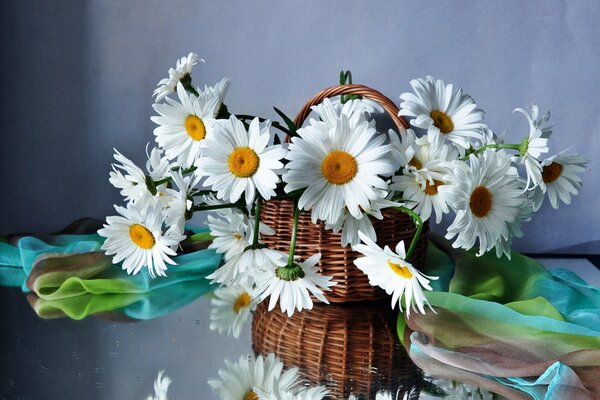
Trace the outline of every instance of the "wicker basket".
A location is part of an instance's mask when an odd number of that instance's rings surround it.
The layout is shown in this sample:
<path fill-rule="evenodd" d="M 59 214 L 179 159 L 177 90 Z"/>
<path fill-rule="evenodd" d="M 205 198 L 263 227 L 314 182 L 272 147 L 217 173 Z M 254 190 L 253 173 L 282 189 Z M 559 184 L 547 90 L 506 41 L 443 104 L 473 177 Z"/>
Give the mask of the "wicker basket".
<path fill-rule="evenodd" d="M 396 332 L 396 320 L 398 313 L 390 309 L 388 301 L 332 305 L 316 304 L 312 310 L 304 310 L 300 313 L 295 313 L 291 318 L 277 308 L 268 313 L 266 302 L 261 303 L 254 314 L 252 326 L 253 350 L 258 354 L 266 355 L 274 352 L 288 368 L 295 366 L 300 369 L 300 374 L 314 385 L 325 385 L 329 390 L 333 399 L 347 399 L 350 394 L 363 395 L 367 398 L 375 398 L 376 391 L 385 390 L 395 392 L 400 389 L 401 399 L 404 391 L 420 384 L 420 372 L 410 359 L 398 340 Z"/>
<path fill-rule="evenodd" d="M 302 212 L 298 229 L 295 254 L 302 260 L 316 253 L 321 252 L 321 259 L 318 267 L 321 274 L 333 277 L 333 281 L 338 282 L 326 296 L 330 302 L 335 303 L 383 299 L 387 296 L 384 291 L 369 284 L 368 277 L 352 263 L 360 254 L 352 251 L 350 247 L 341 247 L 341 235 L 324 229 L 323 223 L 312 224 L 309 212 Z M 261 212 L 261 220 L 271 226 L 276 231 L 275 235 L 261 237 L 262 241 L 270 248 L 288 252 L 293 224 L 293 201 L 272 199 L 264 203 Z M 376 101 L 384 108 L 400 131 L 404 131 L 407 126 L 406 122 L 398 116 L 398 109 L 393 102 L 378 91 L 362 85 L 342 85 L 329 88 L 320 92 L 307 102 L 295 119 L 296 126 L 300 127 L 311 112 L 311 107 L 322 102 L 325 98 L 345 94 L 356 94 Z M 378 239 L 378 244 L 394 248 L 400 240 L 404 240 L 407 247 L 415 234 L 415 226 L 409 216 L 397 210 L 383 210 L 384 220 L 372 219 Z M 418 269 L 424 265 L 429 228 L 426 221 L 418 244 L 414 251 L 410 261 Z"/>

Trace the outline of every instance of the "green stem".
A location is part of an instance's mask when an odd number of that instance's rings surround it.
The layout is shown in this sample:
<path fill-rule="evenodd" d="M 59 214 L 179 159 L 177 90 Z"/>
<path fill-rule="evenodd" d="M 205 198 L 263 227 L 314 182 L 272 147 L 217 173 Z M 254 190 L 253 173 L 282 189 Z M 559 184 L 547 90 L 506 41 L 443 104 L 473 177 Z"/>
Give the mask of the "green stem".
<path fill-rule="evenodd" d="M 299 219 L 301 211 L 297 205 L 297 201 L 295 201 L 294 204 L 293 227 L 291 238 L 290 247 L 287 266 L 290 267 L 294 266 L 294 258 L 296 241 L 298 226 Z"/>
<path fill-rule="evenodd" d="M 406 253 L 406 260 L 410 259 L 413 252 L 420 237 L 423 227 L 423 221 L 419 215 L 411 209 L 404 207 L 395 207 L 395 208 L 409 215 L 415 224 L 417 229 L 409 247 Z"/>
<path fill-rule="evenodd" d="M 494 148 L 503 149 L 510 149 L 519 151 L 520 149 L 520 145 L 518 144 L 488 144 L 490 145 L 483 146 L 477 149 L 471 153 L 462 158 L 463 161 L 468 160 L 469 156 L 472 155 L 477 155 L 488 149 Z"/>
<path fill-rule="evenodd" d="M 258 196 L 255 209 L 255 220 L 253 236 L 253 242 L 252 244 L 253 248 L 259 244 L 259 240 L 260 220 L 260 215 L 262 204 L 262 200 L 260 196 Z"/>
<path fill-rule="evenodd" d="M 172 181 L 172 177 L 167 177 L 157 181 L 154 181 L 154 186 L 158 186 L 162 184 L 167 183 Z M 190 173 L 195 171 L 197 169 L 194 165 L 194 167 L 190 167 L 181 171 L 183 175 L 186 175 Z M 172 171 L 176 171 L 181 168 L 177 167 L 179 168 L 173 168 Z"/>
<path fill-rule="evenodd" d="M 240 114 L 236 114 L 235 117 L 243 121 L 250 120 L 251 120 L 255 118 L 258 118 L 260 122 L 262 122 L 266 121 L 266 119 L 261 117 L 257 117 L 252 115 Z M 271 126 L 289 135 L 293 134 L 286 128 L 277 122 L 272 120 L 271 125 Z"/>

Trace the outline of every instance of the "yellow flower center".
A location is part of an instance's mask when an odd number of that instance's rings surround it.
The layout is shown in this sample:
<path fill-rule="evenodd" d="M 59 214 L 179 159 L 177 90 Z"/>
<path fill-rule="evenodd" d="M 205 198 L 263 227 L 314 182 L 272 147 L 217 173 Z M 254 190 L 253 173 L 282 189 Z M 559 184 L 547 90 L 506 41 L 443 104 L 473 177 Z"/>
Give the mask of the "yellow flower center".
<path fill-rule="evenodd" d="M 428 182 L 426 184 L 426 188 L 425 186 L 424 192 L 426 195 L 433 196 L 437 194 L 438 192 L 438 187 L 444 184 L 444 182 L 437 180 L 433 179 L 433 185 Z"/>
<path fill-rule="evenodd" d="M 252 390 L 250 390 L 244 395 L 243 400 L 259 400 L 259 398 L 257 394 Z"/>
<path fill-rule="evenodd" d="M 388 265 L 395 273 L 403 278 L 408 279 L 412 278 L 413 276 L 408 267 L 404 266 L 400 264 L 396 264 L 392 262 L 388 259 L 387 261 Z"/>
<path fill-rule="evenodd" d="M 450 116 L 443 112 L 438 110 L 432 110 L 430 116 L 434 122 L 434 126 L 436 126 L 442 133 L 446 134 L 454 130 L 454 124 Z"/>
<path fill-rule="evenodd" d="M 138 224 L 132 224 L 129 229 L 129 234 L 132 241 L 139 247 L 143 249 L 150 249 L 154 246 L 155 242 L 154 236 L 152 234 L 147 228 L 142 225 Z"/>
<path fill-rule="evenodd" d="M 259 166 L 260 160 L 255 151 L 248 147 L 238 147 L 229 156 L 228 161 L 228 165 L 231 172 L 238 177 L 246 178 L 252 176 L 257 170 Z"/>
<path fill-rule="evenodd" d="M 235 300 L 234 305 L 233 307 L 236 314 L 239 314 L 241 309 L 247 308 L 250 304 L 251 302 L 251 297 L 247 292 L 243 292 L 243 293 L 239 295 L 237 299 Z"/>
<path fill-rule="evenodd" d="M 412 166 L 418 170 L 422 169 L 422 164 L 416 157 L 412 157 L 410 161 L 409 160 L 408 165 Z"/>
<path fill-rule="evenodd" d="M 234 236 L 235 240 L 239 241 L 240 239 L 241 241 L 242 235 L 238 234 L 237 234 L 232 235 Z"/>
<path fill-rule="evenodd" d="M 563 168 L 561 164 L 554 162 L 549 165 L 543 167 L 542 176 L 544 182 L 547 183 L 551 183 L 553 182 L 560 177 Z"/>
<path fill-rule="evenodd" d="M 351 181 L 356 175 L 358 168 L 357 162 L 353 156 L 346 152 L 342 151 L 331 151 L 323 160 L 321 166 L 322 174 L 329 183 L 339 185 L 345 184 Z"/>
<path fill-rule="evenodd" d="M 185 121 L 185 128 L 189 136 L 195 141 L 199 141 L 205 138 L 206 134 L 206 129 L 204 123 L 200 118 L 195 115 L 188 115 Z"/>
<path fill-rule="evenodd" d="M 473 191 L 470 198 L 470 208 L 473 214 L 477 217 L 482 218 L 486 216 L 490 211 L 492 207 L 493 196 L 489 189 L 484 186 L 477 186 Z"/>

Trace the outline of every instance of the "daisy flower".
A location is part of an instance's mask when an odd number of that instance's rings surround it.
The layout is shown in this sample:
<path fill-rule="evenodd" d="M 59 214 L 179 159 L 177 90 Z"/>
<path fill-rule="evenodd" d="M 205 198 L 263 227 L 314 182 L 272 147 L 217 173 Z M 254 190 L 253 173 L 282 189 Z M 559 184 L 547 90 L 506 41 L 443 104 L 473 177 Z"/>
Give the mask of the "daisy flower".
<path fill-rule="evenodd" d="M 543 184 L 534 189 L 533 194 L 534 211 L 539 210 L 547 193 L 552 207 L 556 209 L 559 205 L 559 200 L 566 204 L 570 204 L 571 200 L 571 195 L 577 195 L 581 185 L 581 179 L 577 174 L 584 172 L 588 161 L 579 155 L 564 154 L 560 153 L 547 159 L 542 162 L 542 176 Z"/>
<path fill-rule="evenodd" d="M 283 391 L 276 385 L 274 385 L 272 392 L 268 392 L 259 389 L 255 389 L 258 396 L 257 399 L 266 400 L 321 400 L 330 393 L 325 387 L 319 386 L 307 388 L 297 393 L 287 391 Z"/>
<path fill-rule="evenodd" d="M 411 167 L 421 169 L 422 167 L 420 160 L 415 157 L 418 147 L 417 142 L 416 144 L 417 138 L 415 132 L 411 129 L 407 129 L 403 132 L 400 132 L 400 138 L 395 131 L 389 130 L 388 134 L 391 146 L 390 153 L 393 159 L 397 164 L 397 168 L 406 168 Z"/>
<path fill-rule="evenodd" d="M 201 62 L 206 62 L 195 54 L 190 52 L 187 57 L 180 58 L 176 63 L 175 68 L 170 68 L 168 72 L 170 77 L 160 80 L 153 94 L 156 98 L 156 102 L 158 102 L 170 94 L 174 92 L 179 82 L 183 80 L 185 81 L 189 80 L 191 83 L 191 73 L 193 66 Z"/>
<path fill-rule="evenodd" d="M 154 384 L 154 388 L 155 394 L 147 397 L 147 400 L 167 400 L 167 394 L 168 388 L 173 381 L 167 376 L 163 374 L 166 372 L 162 370 L 158 372 L 158 376 Z"/>
<path fill-rule="evenodd" d="M 528 200 L 520 209 L 514 222 L 508 222 L 508 234 L 506 238 L 501 236 L 496 244 L 496 257 L 501 258 L 504 254 L 510 261 L 512 254 L 512 242 L 514 237 L 519 238 L 523 236 L 522 225 L 525 222 L 530 221 L 533 214 L 534 213 L 532 201 Z"/>
<path fill-rule="evenodd" d="M 225 120 L 217 126 L 217 137 L 205 141 L 202 148 L 207 150 L 206 156 L 198 160 L 197 164 L 198 172 L 207 176 L 204 185 L 217 192 L 217 197 L 235 203 L 245 194 L 245 201 L 249 205 L 254 202 L 257 190 L 263 199 L 268 199 L 275 195 L 275 189 L 279 179 L 276 171 L 284 167 L 280 160 L 286 155 L 286 149 L 279 145 L 267 146 L 270 139 L 270 121 L 261 124 L 257 118 L 253 119 L 246 131 L 243 123 L 232 115 L 229 120 Z"/>
<path fill-rule="evenodd" d="M 109 174 L 109 181 L 115 188 L 120 189 L 120 193 L 125 199 L 128 202 L 136 203 L 153 196 L 150 192 L 146 184 L 146 175 L 142 169 L 115 149 L 113 149 L 115 153 L 113 158 L 121 164 L 112 164 L 113 171 Z"/>
<path fill-rule="evenodd" d="M 163 151 L 157 147 L 153 147 L 148 155 L 148 145 L 146 148 L 146 152 L 148 159 L 146 163 L 146 170 L 148 171 L 148 175 L 155 181 L 159 181 L 170 176 L 171 168 L 175 166 L 172 165 L 167 158 L 163 156 Z"/>
<path fill-rule="evenodd" d="M 496 152 L 488 149 L 478 157 L 470 155 L 468 166 L 454 170 L 455 182 L 449 195 L 449 202 L 456 212 L 455 220 L 448 228 L 446 239 L 457 238 L 452 246 L 456 248 L 471 249 L 479 240 L 479 256 L 488 251 L 498 244 L 501 239 L 507 239 L 510 235 L 509 225 L 516 220 L 520 209 L 526 205 L 528 200 L 522 188 L 522 184 L 515 169 L 511 164 L 510 157 L 503 151 Z"/>
<path fill-rule="evenodd" d="M 477 106 L 471 97 L 463 93 L 461 88 L 454 88 L 453 84 L 445 85 L 442 80 L 436 80 L 428 75 L 425 79 L 414 79 L 410 83 L 415 93 L 403 93 L 399 98 L 404 101 L 400 104 L 400 116 L 413 117 L 410 124 L 420 128 L 427 129 L 427 135 L 430 141 L 436 140 L 441 136 L 458 146 L 463 152 L 470 147 L 474 139 L 478 141 L 482 139 L 481 128 L 485 126 L 483 122 L 484 113 Z"/>
<path fill-rule="evenodd" d="M 156 141 L 165 151 L 166 157 L 170 160 L 176 160 L 184 168 L 190 168 L 200 155 L 200 145 L 203 140 L 212 137 L 216 121 L 214 117 L 219 105 L 219 98 L 212 93 L 203 92 L 197 96 L 187 93 L 181 83 L 177 83 L 177 94 L 180 102 L 166 98 L 167 104 L 159 103 L 152 106 L 159 115 L 150 117 L 152 121 L 159 125 L 154 131 Z"/>
<path fill-rule="evenodd" d="M 301 189 L 305 189 L 298 201 L 299 209 L 312 210 L 311 217 L 314 224 L 318 219 L 332 223 L 337 222 L 342 215 L 344 207 L 358 220 L 362 215 L 361 209 L 369 209 L 371 201 L 378 198 L 377 189 L 386 190 L 388 184 L 378 175 L 391 175 L 394 171 L 394 167 L 387 156 L 391 146 L 384 144 L 386 139 L 385 135 L 378 135 L 374 127 L 362 116 L 352 122 L 347 115 L 342 114 L 328 124 L 312 120 L 310 125 L 298 130 L 299 137 L 292 138 L 287 157 L 290 161 L 286 166 L 287 171 L 282 178 L 286 182 L 285 191 L 289 193 Z"/>
<path fill-rule="evenodd" d="M 224 78 L 213 86 L 209 86 L 205 85 L 204 92 L 210 93 L 215 96 L 219 98 L 219 104 L 215 112 L 218 113 L 219 108 L 224 101 L 230 85 L 230 78 Z M 197 91 L 200 92 L 200 90 Z"/>
<path fill-rule="evenodd" d="M 145 207 L 141 208 L 131 203 L 126 208 L 115 206 L 116 211 L 121 215 L 107 217 L 105 226 L 98 231 L 99 235 L 106 238 L 102 248 L 107 255 L 114 255 L 112 262 L 116 264 L 123 261 L 122 269 L 126 270 L 129 274 L 137 274 L 145 265 L 148 269 L 149 273 L 153 279 L 156 275 L 166 276 L 164 271 L 168 268 L 165 263 L 173 265 L 176 263 L 169 257 L 177 254 L 170 248 L 177 245 L 186 237 L 172 231 L 162 232 L 161 228 L 164 222 L 164 217 L 161 213 L 162 207 L 159 201 L 154 201 Z"/>
<path fill-rule="evenodd" d="M 215 250 L 217 253 L 224 254 L 224 260 L 229 261 L 233 256 L 243 253 L 244 249 L 251 244 L 246 238 L 248 227 L 245 223 L 243 217 L 238 214 L 230 214 L 221 218 L 217 218 L 210 215 L 207 217 L 208 225 L 213 241 L 208 247 Z"/>
<path fill-rule="evenodd" d="M 225 360 L 226 369 L 217 371 L 221 380 L 214 379 L 207 381 L 209 385 L 216 394 L 223 400 L 235 400 L 258 399 L 257 390 L 268 393 L 272 393 L 276 387 L 279 392 L 285 392 L 295 390 L 299 387 L 300 380 L 297 368 L 292 368 L 282 373 L 284 364 L 271 353 L 265 358 L 260 355 L 255 358 L 252 354 L 240 357 L 238 363 L 233 363 Z"/>
<path fill-rule="evenodd" d="M 286 312 L 290 318 L 293 314 L 295 309 L 298 311 L 305 309 L 311 310 L 313 306 L 313 302 L 310 296 L 311 294 L 321 301 L 328 304 L 328 300 L 324 296 L 323 290 L 328 291 L 337 283 L 331 281 L 332 277 L 319 275 L 315 266 L 321 258 L 321 254 L 317 253 L 300 264 L 290 267 L 286 266 L 282 266 L 257 274 L 257 288 L 255 295 L 261 301 L 270 296 L 268 308 L 269 311 L 273 310 L 278 301 L 282 312 Z"/>
<path fill-rule="evenodd" d="M 214 272 L 205 278 L 212 279 L 211 283 L 218 283 L 225 286 L 241 285 L 249 287 L 255 284 L 256 275 L 262 272 L 275 270 L 280 265 L 284 264 L 286 255 L 281 252 L 264 247 L 256 249 L 249 249 L 240 254 L 233 255 L 228 261 Z"/>
<path fill-rule="evenodd" d="M 192 209 L 193 203 L 191 199 L 201 178 L 194 174 L 183 177 L 182 171 L 172 172 L 172 179 L 178 190 L 172 189 L 165 189 L 165 193 L 162 197 L 168 196 L 169 200 L 165 212 L 165 221 L 168 226 L 175 230 L 178 234 L 183 235 L 185 228 L 185 223 Z"/>
<path fill-rule="evenodd" d="M 358 99 L 347 101 L 346 103 L 342 104 L 339 97 L 338 97 L 331 100 L 327 98 L 320 103 L 310 108 L 320 117 L 320 122 L 313 119 L 309 120 L 312 125 L 322 123 L 330 127 L 334 127 L 339 120 L 340 115 L 346 115 L 350 121 L 351 126 L 356 123 L 361 119 L 364 119 L 373 113 L 383 113 L 383 108 L 377 103 L 367 99 Z"/>
<path fill-rule="evenodd" d="M 459 156 L 458 151 L 452 146 L 446 144 L 442 141 L 430 143 L 424 137 L 415 141 L 411 149 L 407 149 L 406 158 L 410 160 L 406 165 L 402 175 L 397 175 L 392 178 L 391 189 L 402 192 L 404 200 L 415 203 L 414 210 L 426 221 L 434 212 L 436 217 L 436 223 L 440 223 L 443 215 L 449 212 L 448 201 L 448 192 L 450 188 L 451 182 L 448 178 L 456 167 L 455 163 Z"/>
<path fill-rule="evenodd" d="M 255 310 L 258 304 L 257 300 L 251 297 L 249 288 L 241 286 L 226 287 L 219 288 L 214 291 L 215 298 L 211 299 L 210 324 L 210 330 L 217 330 L 221 333 L 225 332 L 237 339 L 240 335 L 241 331 L 251 312 Z"/>
<path fill-rule="evenodd" d="M 361 242 L 357 232 L 361 231 L 374 241 L 378 240 L 371 220 L 371 216 L 379 220 L 383 219 L 382 209 L 392 207 L 402 206 L 403 204 L 389 200 L 388 192 L 380 190 L 378 190 L 379 197 L 371 202 L 369 208 L 365 210 L 360 219 L 356 218 L 345 209 L 340 219 L 333 224 L 327 222 L 325 229 L 331 230 L 335 233 L 341 233 L 341 246 L 354 245 Z"/>
<path fill-rule="evenodd" d="M 519 150 L 519 161 L 525 165 L 527 177 L 526 189 L 531 189 L 543 183 L 542 174 L 542 166 L 540 160 L 541 155 L 548 152 L 548 138 L 551 132 L 547 127 L 543 126 L 549 118 L 549 113 L 540 120 L 537 119 L 538 109 L 535 104 L 532 108 L 531 116 L 525 109 L 517 108 L 512 112 L 518 112 L 524 115 L 528 121 L 530 129 L 529 135 L 522 140 Z"/>
<path fill-rule="evenodd" d="M 394 252 L 387 246 L 383 249 L 361 232 L 358 233 L 364 244 L 359 244 L 352 248 L 365 256 L 354 260 L 354 264 L 367 275 L 372 286 L 378 286 L 385 290 L 388 295 L 392 295 L 391 304 L 393 309 L 397 303 L 402 312 L 401 298 L 405 294 L 405 306 L 408 316 L 410 316 L 411 306 L 415 311 L 419 310 L 421 313 L 425 313 L 424 306 L 425 302 L 431 308 L 421 289 L 433 290 L 428 283 L 439 278 L 422 274 L 405 259 L 406 255 L 403 240 L 398 243 Z"/>

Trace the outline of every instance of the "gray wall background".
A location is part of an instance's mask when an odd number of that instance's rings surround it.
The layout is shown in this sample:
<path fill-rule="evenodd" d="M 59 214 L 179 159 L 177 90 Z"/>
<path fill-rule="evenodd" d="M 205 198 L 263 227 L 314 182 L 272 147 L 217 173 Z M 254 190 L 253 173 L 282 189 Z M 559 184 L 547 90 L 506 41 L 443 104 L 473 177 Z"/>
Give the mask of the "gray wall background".
<path fill-rule="evenodd" d="M 335 84 L 340 69 L 352 69 L 356 82 L 373 86 L 397 102 L 399 94 L 410 89 L 408 80 L 428 74 L 462 86 L 487 113 L 487 123 L 497 132 L 509 129 L 513 141 L 527 133 L 525 120 L 510 113 L 516 107 L 536 103 L 552 112 L 556 132 L 551 140 L 552 153 L 567 147 L 592 159 L 584 178 L 584 190 L 570 205 L 555 211 L 547 205 L 526 227 L 526 237 L 515 242 L 516 249 L 533 252 L 554 251 L 599 252 L 600 226 L 598 151 L 600 147 L 600 79 L 598 72 L 600 57 L 600 1 L 391 1 L 378 3 L 362 1 L 168 1 L 30 1 L 4 0 L 0 6 L 0 25 L 2 39 L 0 179 L 0 232 L 57 230 L 73 220 L 87 215 L 102 218 L 113 213 L 112 204 L 122 200 L 107 180 L 114 147 L 138 163 L 143 161 L 145 144 L 152 140 L 152 90 L 178 58 L 192 50 L 208 61 L 194 71 L 196 84 L 212 84 L 227 75 L 232 81 L 227 103 L 232 112 L 256 114 L 274 118 L 273 104 L 292 116 L 318 89 Z"/>

